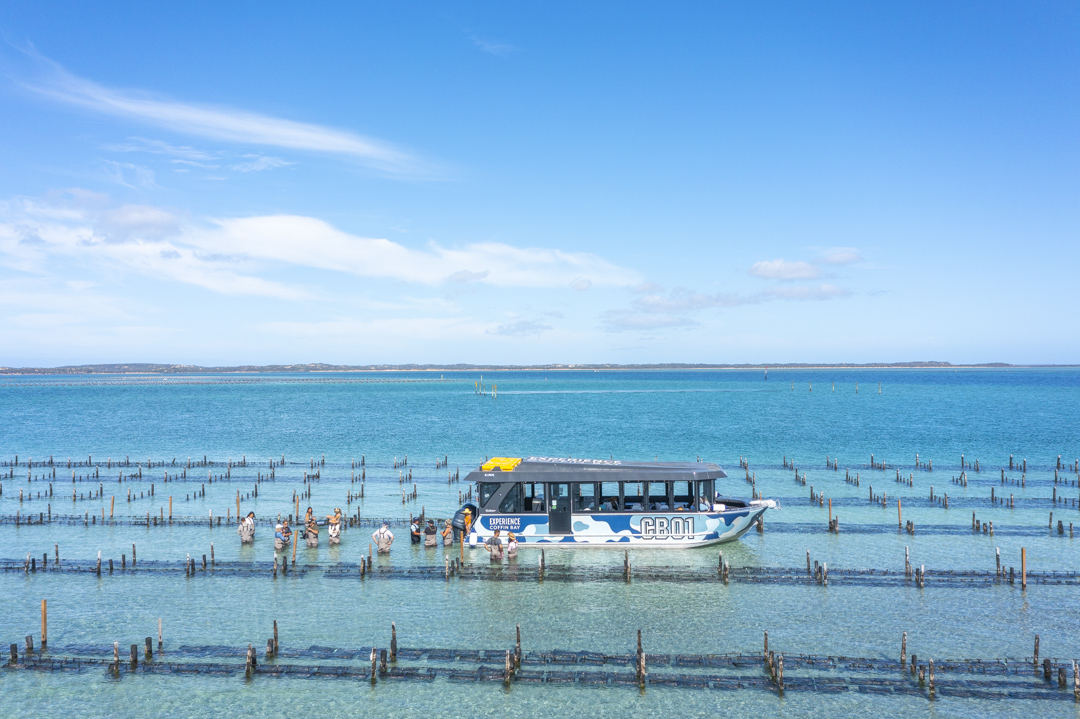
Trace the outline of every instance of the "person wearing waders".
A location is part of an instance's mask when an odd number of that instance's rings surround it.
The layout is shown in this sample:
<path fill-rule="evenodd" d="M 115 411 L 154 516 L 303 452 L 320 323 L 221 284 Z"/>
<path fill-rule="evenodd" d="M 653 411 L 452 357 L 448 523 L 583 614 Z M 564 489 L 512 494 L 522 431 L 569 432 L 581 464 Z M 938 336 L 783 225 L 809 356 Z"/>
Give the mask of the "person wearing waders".
<path fill-rule="evenodd" d="M 394 535 L 390 530 L 387 522 L 384 522 L 380 528 L 373 533 L 372 538 L 375 542 L 377 546 L 377 550 L 379 554 L 389 554 L 391 546 L 394 540 Z"/>
<path fill-rule="evenodd" d="M 254 538 L 255 530 L 255 512 L 250 512 L 240 523 L 238 529 L 238 534 L 240 535 L 242 543 L 252 543 Z"/>
<path fill-rule="evenodd" d="M 501 561 L 503 556 L 502 542 L 500 538 L 500 530 L 496 529 L 492 537 L 485 541 L 484 546 L 490 554 L 490 559 L 492 562 Z"/>
<path fill-rule="evenodd" d="M 513 532 L 508 532 L 507 554 L 507 558 L 510 559 L 516 558 L 518 550 L 518 540 Z"/>
<path fill-rule="evenodd" d="M 438 530 L 434 521 L 429 519 L 426 527 L 424 531 L 424 546 L 427 548 L 433 548 L 437 546 L 438 540 Z"/>
<path fill-rule="evenodd" d="M 275 550 L 280 551 L 285 547 L 285 541 L 282 524 L 276 524 L 275 529 L 274 542 Z"/>
<path fill-rule="evenodd" d="M 335 508 L 335 515 L 327 515 L 328 525 L 328 532 L 329 544 L 334 545 L 340 543 L 340 537 L 342 516 L 342 512 L 340 508 Z"/>
<path fill-rule="evenodd" d="M 445 527 L 442 532 L 443 542 L 444 546 L 452 546 L 454 542 L 454 532 L 451 520 L 446 520 Z"/>
<path fill-rule="evenodd" d="M 418 522 L 414 519 L 411 524 L 410 529 L 411 544 L 419 544 L 421 541 L 421 531 Z"/>
<path fill-rule="evenodd" d="M 316 519 L 312 516 L 308 521 L 305 531 L 306 542 L 308 547 L 317 547 L 319 539 L 319 530 Z"/>
<path fill-rule="evenodd" d="M 289 519 L 284 519 L 282 525 L 282 530 L 281 530 L 284 546 L 287 547 L 290 545 L 293 538 L 293 533 L 291 529 Z"/>

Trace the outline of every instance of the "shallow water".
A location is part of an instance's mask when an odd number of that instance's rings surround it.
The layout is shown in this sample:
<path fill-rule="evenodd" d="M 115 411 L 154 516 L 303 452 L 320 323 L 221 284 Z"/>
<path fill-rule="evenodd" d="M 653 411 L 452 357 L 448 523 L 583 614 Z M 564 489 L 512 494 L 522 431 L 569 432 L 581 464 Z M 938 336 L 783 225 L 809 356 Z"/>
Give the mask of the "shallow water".
<path fill-rule="evenodd" d="M 696 550 L 629 552 L 635 572 L 668 565 L 714 572 L 719 550 L 734 567 L 805 567 L 807 552 L 831 568 L 903 571 L 905 546 L 929 574 L 946 569 L 994 571 L 996 547 L 1005 566 L 1019 569 L 1022 546 L 1031 572 L 1080 569 L 1068 523 L 1080 524 L 1074 459 L 1080 454 L 1080 371 L 1010 370 L 836 370 L 754 372 L 487 372 L 483 384 L 498 383 L 498 397 L 474 394 L 478 373 L 444 373 L 438 382 L 355 382 L 388 375 L 335 375 L 341 383 L 296 382 L 288 375 L 239 384 L 235 375 L 124 383 L 103 378 L 5 378 L 0 385 L 0 459 L 21 463 L 3 483 L 0 516 L 108 514 L 112 495 L 119 525 L 0 523 L 0 558 L 60 553 L 63 561 L 116 560 L 137 544 L 139 562 L 200 560 L 212 541 L 218 562 L 269 563 L 274 559 L 269 525 L 260 525 L 255 547 L 241 547 L 234 529 L 223 525 L 132 526 L 127 520 L 165 511 L 171 494 L 174 518 L 234 515 L 236 492 L 249 493 L 272 459 L 288 461 L 241 506 L 264 520 L 294 511 L 293 492 L 311 486 L 312 497 L 301 502 L 324 517 L 336 506 L 365 517 L 449 516 L 465 484 L 449 485 L 436 457 L 465 473 L 487 456 L 559 455 L 718 462 L 727 469 L 726 493 L 749 495 L 739 457 L 747 457 L 758 491 L 781 502 L 783 510 L 766 514 L 765 533 L 750 532 L 738 543 Z M 775 651 L 897 659 L 902 631 L 908 631 L 908 652 L 923 658 L 1030 657 L 1035 633 L 1041 635 L 1041 656 L 1080 657 L 1075 585 L 902 586 L 789 585 L 705 582 L 563 582 L 330 578 L 315 571 L 303 577 L 116 573 L 105 575 L 1 572 L 0 642 L 10 643 L 39 632 L 39 600 L 49 599 L 49 646 L 100 645 L 102 656 L 153 635 L 162 617 L 166 651 L 185 645 L 222 645 L 263 648 L 276 618 L 283 646 L 386 647 L 392 620 L 403 646 L 503 649 L 513 644 L 514 624 L 521 624 L 524 648 L 632 653 L 639 628 L 649 653 L 759 652 L 765 630 Z M 749 711 L 795 716 L 861 716 L 871 712 L 957 716 L 1078 714 L 1071 701 L 1008 701 L 890 695 L 744 691 L 544 685 L 449 682 L 389 682 L 223 677 L 137 676 L 115 680 L 99 669 L 75 673 L 0 670 L 6 705 L 65 709 L 79 715 L 194 716 L 216 711 L 314 711 L 332 698 L 334 710 L 393 716 L 546 715 L 555 709 L 600 717 L 645 711 L 704 716 Z M 192 497 L 223 465 L 187 469 L 187 480 L 162 482 L 166 468 L 143 469 L 143 479 L 128 481 L 129 468 L 100 468 L 101 480 L 74 482 L 76 492 L 104 491 L 104 499 L 71 501 L 72 479 L 65 460 L 90 456 L 97 462 L 248 459 L 226 479 L 205 485 L 206 497 Z M 356 562 L 367 554 L 371 528 L 351 528 L 339 547 L 299 548 L 296 565 Z M 622 566 L 622 552 L 577 548 L 546 551 L 548 567 Z M 403 527 L 390 557 L 376 564 L 444 566 L 444 551 L 410 547 Z M 394 462 L 407 454 L 419 496 L 404 506 Z M 999 483 L 1010 456 L 1028 461 L 1024 487 Z M 349 506 L 353 462 L 365 457 L 365 499 Z M 841 533 L 827 533 L 828 509 L 808 502 L 811 485 L 833 502 Z M 914 536 L 897 531 L 896 497 L 917 528 Z M 51 456 L 58 465 L 55 479 L 29 479 L 52 470 L 24 464 Z M 956 486 L 961 453 L 983 471 L 967 470 L 968 487 Z M 995 527 L 995 536 L 970 532 L 972 511 Z M 320 479 L 305 486 L 302 475 L 325 454 Z M 990 503 L 990 489 L 1017 498 L 1013 509 Z M 931 487 L 950 496 L 948 510 L 928 500 Z M 868 502 L 870 486 L 887 494 L 887 508 Z M 807 475 L 804 487 L 782 463 L 785 456 Z M 126 502 L 127 491 L 147 492 L 152 481 L 157 496 Z M 896 469 L 914 476 L 914 487 L 895 483 Z M 525 548 L 517 562 L 535 567 L 535 550 Z M 861 475 L 859 487 L 844 482 L 845 470 Z M 484 566 L 487 560 L 467 549 L 466 561 Z M 839 459 L 839 471 L 825 469 L 825 455 Z M 1053 475 L 1058 454 L 1071 470 Z M 913 467 L 916 452 L 934 471 Z M 1054 487 L 1070 504 L 1052 504 Z M 870 454 L 889 469 L 869 469 Z"/>

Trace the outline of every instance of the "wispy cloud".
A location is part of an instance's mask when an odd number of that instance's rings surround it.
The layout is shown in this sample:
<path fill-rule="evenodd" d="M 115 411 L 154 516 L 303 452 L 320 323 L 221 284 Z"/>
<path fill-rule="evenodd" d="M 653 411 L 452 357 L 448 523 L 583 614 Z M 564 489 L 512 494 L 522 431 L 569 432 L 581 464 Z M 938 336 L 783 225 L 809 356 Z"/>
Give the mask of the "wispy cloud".
<path fill-rule="evenodd" d="M 830 265 L 844 265 L 851 264 L 863 261 L 862 257 L 856 248 L 848 247 L 837 247 L 825 250 L 817 262 Z"/>
<path fill-rule="evenodd" d="M 800 285 L 796 286 L 786 285 L 746 295 L 726 292 L 703 293 L 685 288 L 676 288 L 665 294 L 660 287 L 636 298 L 628 309 L 609 310 L 600 316 L 601 328 L 611 332 L 636 331 L 649 331 L 661 329 L 693 326 L 699 324 L 691 315 L 712 308 L 731 308 L 774 301 L 820 301 L 848 296 L 849 292 L 835 285 L 823 284 L 815 286 Z"/>
<path fill-rule="evenodd" d="M 131 163 L 124 163 L 112 161 L 104 161 L 105 172 L 109 179 L 122 186 L 129 188 L 151 189 L 157 187 L 155 174 L 152 169 Z"/>
<path fill-rule="evenodd" d="M 812 264 L 802 261 L 789 261 L 781 259 L 756 262 L 748 272 L 753 276 L 766 279 L 791 280 L 797 280 L 814 279 L 820 276 L 820 269 Z"/>
<path fill-rule="evenodd" d="M 512 45 L 505 43 L 492 41 L 473 36 L 472 41 L 477 48 L 486 53 L 498 56 L 504 56 L 516 51 L 517 48 Z"/>
<path fill-rule="evenodd" d="M 608 310 L 600 316 L 600 320 L 603 328 L 611 332 L 634 331 L 644 331 L 676 327 L 692 326 L 698 323 L 686 316 L 644 313 L 625 309 Z"/>
<path fill-rule="evenodd" d="M 822 284 L 815 286 L 793 286 L 777 287 L 767 291 L 762 295 L 787 300 L 826 300 L 845 296 L 851 293 L 842 288 L 829 284 Z"/>
<path fill-rule="evenodd" d="M 70 73 L 60 65 L 31 48 L 22 50 L 35 60 L 42 71 L 37 79 L 22 82 L 26 88 L 53 100 L 105 114 L 135 120 L 174 131 L 211 139 L 249 145 L 258 145 L 329 154 L 352 159 L 389 174 L 408 175 L 422 174 L 427 170 L 419 159 L 384 142 L 344 130 L 269 116 L 238 109 L 189 103 L 151 95 L 147 92 L 109 88 Z"/>
<path fill-rule="evenodd" d="M 515 322 L 498 326 L 493 330 L 487 330 L 488 334 L 493 334 L 511 336 L 536 335 L 552 329 L 552 327 L 540 321 L 534 320 L 520 320 Z"/>
<path fill-rule="evenodd" d="M 247 173 L 288 166 L 295 163 L 286 161 L 280 158 L 253 154 L 244 155 L 245 160 L 229 166 L 234 171 Z"/>

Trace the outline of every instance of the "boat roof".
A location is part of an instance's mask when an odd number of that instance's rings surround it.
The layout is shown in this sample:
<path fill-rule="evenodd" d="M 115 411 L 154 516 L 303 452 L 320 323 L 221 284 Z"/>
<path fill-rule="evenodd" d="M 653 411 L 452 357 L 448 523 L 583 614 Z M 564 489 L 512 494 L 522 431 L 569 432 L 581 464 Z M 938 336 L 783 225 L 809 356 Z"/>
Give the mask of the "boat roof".
<path fill-rule="evenodd" d="M 724 478 L 728 476 L 718 464 L 704 462 L 643 462 L 579 458 L 541 457 L 534 456 L 523 458 L 495 457 L 485 463 L 467 477 L 468 481 L 503 481 L 538 482 L 565 481 L 570 482 L 635 481 L 692 481 Z"/>

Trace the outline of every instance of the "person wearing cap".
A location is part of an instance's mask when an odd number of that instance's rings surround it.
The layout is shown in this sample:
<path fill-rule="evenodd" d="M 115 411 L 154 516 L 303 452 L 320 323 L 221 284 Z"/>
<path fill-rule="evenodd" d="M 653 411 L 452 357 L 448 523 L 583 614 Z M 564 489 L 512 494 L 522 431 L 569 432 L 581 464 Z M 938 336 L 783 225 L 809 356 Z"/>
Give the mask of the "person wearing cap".
<path fill-rule="evenodd" d="M 508 560 L 517 556 L 518 546 L 518 542 L 516 536 L 513 532 L 508 532 L 507 555 Z"/>
<path fill-rule="evenodd" d="M 443 542 L 444 546 L 452 546 L 454 542 L 454 532 L 452 522 L 451 520 L 446 520 L 444 528 L 442 532 Z"/>
<path fill-rule="evenodd" d="M 417 519 L 414 518 L 411 523 L 410 528 L 411 543 L 418 544 L 421 542 L 421 530 Z"/>
<path fill-rule="evenodd" d="M 293 533 L 290 524 L 289 519 L 283 519 L 281 532 L 284 546 L 288 547 L 291 543 L 293 538 Z"/>
<path fill-rule="evenodd" d="M 391 546 L 394 540 L 394 534 L 390 531 L 388 522 L 383 522 L 381 527 L 373 533 L 372 538 L 377 546 L 379 554 L 389 554 Z"/>
<path fill-rule="evenodd" d="M 255 532 L 255 512 L 249 512 L 247 516 L 241 520 L 238 529 L 238 534 L 240 535 L 242 543 L 252 543 Z"/>
<path fill-rule="evenodd" d="M 282 550 L 285 546 L 285 539 L 283 531 L 284 526 L 280 523 L 275 526 L 275 540 L 274 542 L 275 550 Z"/>
<path fill-rule="evenodd" d="M 437 546 L 438 536 L 438 530 L 434 520 L 428 519 L 424 532 L 424 546 L 427 547 L 433 548 Z"/>
<path fill-rule="evenodd" d="M 328 524 L 328 535 L 330 544 L 340 544 L 340 535 L 342 524 L 342 512 L 340 508 L 335 508 L 335 514 L 327 516 Z"/>
<path fill-rule="evenodd" d="M 308 547 L 317 547 L 319 540 L 319 530 L 317 522 L 314 516 L 312 516 L 309 510 L 305 531 L 306 542 Z"/>

